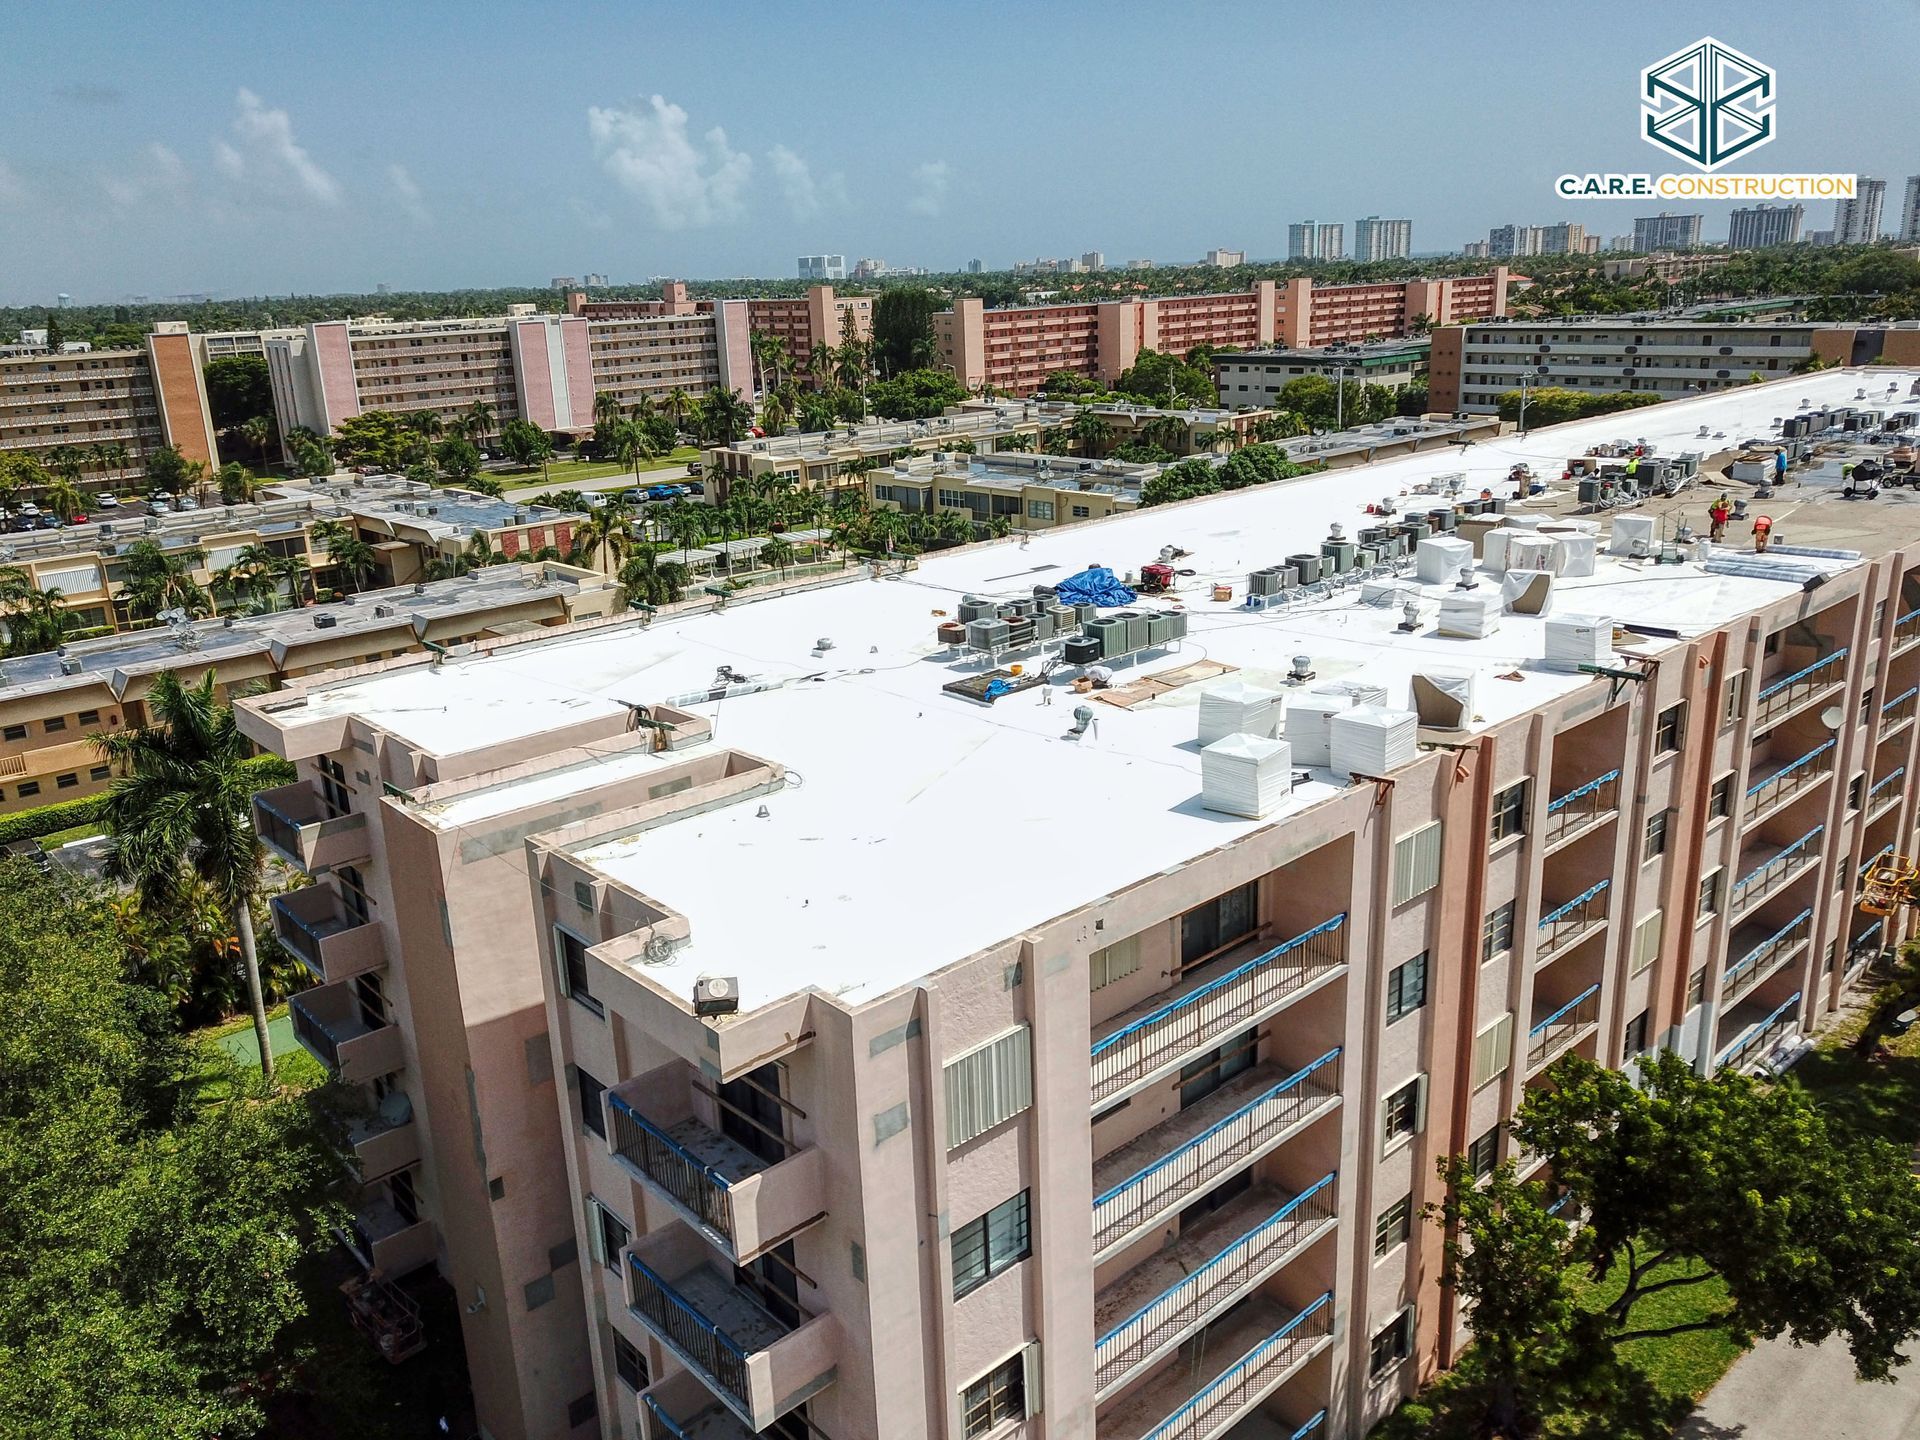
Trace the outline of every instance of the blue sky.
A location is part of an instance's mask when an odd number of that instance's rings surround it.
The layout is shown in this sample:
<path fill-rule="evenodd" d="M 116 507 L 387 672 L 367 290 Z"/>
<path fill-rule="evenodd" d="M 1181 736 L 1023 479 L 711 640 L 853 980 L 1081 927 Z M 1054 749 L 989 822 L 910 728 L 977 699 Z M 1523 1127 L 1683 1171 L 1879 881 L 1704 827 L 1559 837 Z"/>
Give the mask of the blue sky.
<path fill-rule="evenodd" d="M 569 3 L 122 3 L 23 0 L 9 8 L 0 60 L 0 303 L 172 296 L 544 283 L 552 275 L 792 275 L 795 255 L 826 249 L 939 268 L 1099 249 L 1109 258 L 1189 259 L 1216 245 L 1281 256 L 1288 220 L 1410 216 L 1416 251 L 1453 248 L 1497 223 L 1578 219 L 1611 236 L 1646 204 L 1560 201 L 1549 187 L 1563 171 L 1673 169 L 1636 136 L 1638 70 L 1708 32 L 1779 69 L 1779 139 L 1737 169 L 1858 171 L 1894 181 L 1920 170 L 1920 126 L 1890 65 L 1920 54 L 1920 0 L 1663 4 L 1184 3 L 872 5 Z M 1706 206 L 1709 238 L 1725 232 L 1722 206 Z"/>

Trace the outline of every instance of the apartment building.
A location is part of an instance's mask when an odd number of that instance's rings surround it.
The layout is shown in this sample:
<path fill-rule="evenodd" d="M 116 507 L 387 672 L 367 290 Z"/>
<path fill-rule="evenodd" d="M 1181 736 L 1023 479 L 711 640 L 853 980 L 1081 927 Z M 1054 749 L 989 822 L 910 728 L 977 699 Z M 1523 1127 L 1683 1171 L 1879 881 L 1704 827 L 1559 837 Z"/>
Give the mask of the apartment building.
<path fill-rule="evenodd" d="M 1215 382 L 1223 404 L 1277 407 L 1280 393 L 1287 384 L 1310 375 L 1339 379 L 1345 383 L 1382 385 L 1397 389 L 1424 378 L 1431 340 L 1424 336 L 1366 344 L 1242 351 L 1216 356 L 1214 363 Z"/>
<path fill-rule="evenodd" d="M 846 260 L 842 253 L 798 257 L 797 266 L 799 279 L 820 281 L 843 280 L 847 278 Z"/>
<path fill-rule="evenodd" d="M 1361 262 L 1409 258 L 1411 251 L 1411 221 L 1404 219 L 1382 219 L 1375 215 L 1355 221 L 1354 259 Z"/>
<path fill-rule="evenodd" d="M 1920 243 L 1920 174 L 1907 177 L 1896 237 L 1902 244 Z"/>
<path fill-rule="evenodd" d="M 971 389 L 986 387 L 1019 396 L 1040 390 L 1049 374 L 1061 370 L 1111 381 L 1124 372 L 1144 349 L 1183 354 L 1197 344 L 1246 348 L 1271 345 L 1317 346 L 1407 335 L 1421 315 L 1436 325 L 1506 315 L 1507 270 L 1500 266 L 1488 275 L 1349 285 L 1315 285 L 1308 277 L 1259 281 L 1245 291 L 1188 296 L 988 309 L 979 298 L 963 298 L 933 318 L 937 359 Z"/>
<path fill-rule="evenodd" d="M 750 329 L 772 335 L 784 344 L 794 374 L 808 374 L 814 351 L 821 347 L 838 347 L 851 337 L 864 342 L 872 339 L 873 298 L 869 296 L 837 296 L 831 286 L 815 285 L 802 297 L 766 297 L 747 301 Z"/>
<path fill-rule="evenodd" d="M 623 608 L 619 585 L 592 571 L 549 562 L 488 568 L 465 578 L 356 594 L 351 601 L 257 615 L 242 614 L 148 628 L 69 644 L 60 652 L 8 658 L 0 666 L 0 815 L 97 794 L 108 788 L 114 773 L 88 737 L 149 723 L 146 697 L 160 674 L 173 673 L 191 685 L 212 671 L 222 698 L 264 687 L 274 690 L 295 678 L 426 651 L 427 646 L 454 647 L 495 635 L 616 614 Z"/>
<path fill-rule="evenodd" d="M 1498 614 L 1498 634 L 1455 640 L 1431 625 L 1453 578 L 1398 580 L 1420 623 L 1401 634 L 1401 607 L 1294 605 L 1284 629 L 1242 615 L 1247 574 L 1366 517 L 1363 497 L 1419 485 L 1398 538 L 1493 529 L 1433 491 L 1451 456 L 1413 456 L 1372 472 L 1260 488 L 927 560 L 902 584 L 871 577 L 307 682 L 239 707 L 247 734 L 300 764 L 302 782 L 261 798 L 262 834 L 318 879 L 279 901 L 276 921 L 328 980 L 294 1000 L 296 1034 L 343 1079 L 385 1095 L 358 1236 L 390 1278 L 432 1262 L 456 1287 L 486 1435 L 952 1437 L 1356 1440 L 1460 1347 L 1465 1321 L 1439 1286 L 1440 1235 L 1418 1221 L 1442 1154 L 1518 1160 L 1504 1122 L 1563 1053 L 1620 1065 L 1661 1044 L 1707 1068 L 1754 1065 L 1830 1010 L 1865 959 L 1905 929 L 1855 912 L 1860 865 L 1910 836 L 1920 662 L 1920 545 L 1856 559 L 1829 552 L 1640 570 L 1594 551 L 1591 525 L 1551 526 L 1532 546 L 1558 572 L 1549 615 Z M 1030 601 L 1031 582 L 1175 546 L 1195 573 L 1170 600 L 1143 601 L 1144 650 L 1119 705 L 1050 685 L 964 699 L 981 667 L 934 636 L 958 604 Z M 1286 746 L 1196 750 L 1196 676 L 1280 675 L 1313 672 L 1284 695 Z M 1682 403 L 1643 418 L 1650 440 L 1676 449 L 1702 424 L 1744 434 L 1793 404 L 1851 398 L 1859 377 L 1833 372 Z M 1547 624 L 1589 615 L 1616 679 L 1545 666 Z M 1215 757 L 1266 757 L 1290 783 L 1252 807 L 1215 784 Z M 1347 746 L 1381 726 L 1400 736 L 1357 769 Z M 1570 448 L 1614 436 L 1602 420 L 1561 430 Z M 1492 580 L 1505 563 L 1481 533 L 1479 568 Z M 1525 456 L 1495 441 L 1490 470 Z"/>
<path fill-rule="evenodd" d="M 1288 247 L 1287 258 L 1291 261 L 1311 260 L 1321 258 L 1318 251 L 1319 237 L 1319 228 L 1316 222 L 1308 221 L 1288 223 Z"/>
<path fill-rule="evenodd" d="M 1201 264 L 1218 268 L 1234 268 L 1246 263 L 1246 254 L 1244 250 L 1213 248 L 1204 253 Z"/>
<path fill-rule="evenodd" d="M 0 450 L 24 452 L 49 465 L 49 452 L 67 446 L 82 452 L 82 488 L 110 487 L 144 472 L 147 455 L 170 444 L 189 460 L 217 467 L 215 440 L 202 376 L 186 322 L 160 322 L 139 347 L 54 353 L 44 348 L 12 347 L 0 359 Z"/>
<path fill-rule="evenodd" d="M 1635 218 L 1631 249 L 1642 254 L 1695 248 L 1700 245 L 1704 216 L 1700 214 L 1672 214 L 1661 212 L 1653 217 Z"/>
<path fill-rule="evenodd" d="M 1855 198 L 1835 201 L 1832 243 L 1840 245 L 1867 245 L 1875 243 L 1881 238 L 1882 230 L 1881 224 L 1886 192 L 1886 181 L 1861 175 L 1857 181 Z"/>
<path fill-rule="evenodd" d="M 1729 250 L 1759 249 L 1795 243 L 1800 240 L 1805 207 L 1797 202 L 1783 206 L 1764 204 L 1734 209 L 1729 217 Z"/>
<path fill-rule="evenodd" d="M 1548 254 L 1570 254 L 1597 253 L 1600 246 L 1600 235 L 1588 236 L 1584 226 L 1577 222 L 1560 222 L 1546 226 L 1506 225 L 1490 229 L 1487 245 L 1489 254 L 1496 257 Z"/>
<path fill-rule="evenodd" d="M 1826 327 L 1810 323 L 1724 323 L 1610 316 L 1549 323 L 1517 321 L 1456 327 L 1434 331 L 1429 361 L 1430 407 L 1441 412 L 1494 413 L 1501 395 L 1518 388 L 1523 377 L 1535 388 L 1550 386 L 1594 394 L 1645 392 L 1669 399 L 1747 385 L 1755 374 L 1768 378 L 1790 373 L 1814 356 L 1833 363 L 1859 365 L 1883 357 L 1892 364 L 1920 363 L 1920 328 Z"/>
<path fill-rule="evenodd" d="M 1027 533 L 1109 517 L 1138 508 L 1144 484 L 1162 471 L 1162 464 L 1020 453 L 976 454 L 936 451 L 904 458 L 863 476 L 867 498 L 873 506 L 909 514 L 961 513 L 982 527 L 1003 520 L 1014 530 Z"/>

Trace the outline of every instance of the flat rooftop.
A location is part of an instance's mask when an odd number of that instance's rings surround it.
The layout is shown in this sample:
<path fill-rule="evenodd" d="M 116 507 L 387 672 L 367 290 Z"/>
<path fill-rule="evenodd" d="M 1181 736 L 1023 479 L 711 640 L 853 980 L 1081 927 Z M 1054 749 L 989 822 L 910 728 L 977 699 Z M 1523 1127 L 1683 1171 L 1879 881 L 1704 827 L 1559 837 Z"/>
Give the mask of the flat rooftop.
<path fill-rule="evenodd" d="M 1430 336 L 1414 336 L 1406 339 L 1314 347 L 1263 347 L 1240 351 L 1218 352 L 1213 360 L 1216 365 L 1251 363 L 1267 365 L 1291 363 L 1336 364 L 1423 357 L 1431 350 Z"/>
<path fill-rule="evenodd" d="M 1851 403 L 1861 378 L 1835 371 L 1384 462 L 929 557 L 915 570 L 880 580 L 862 578 L 770 599 L 516 646 L 495 655 L 350 679 L 306 691 L 310 718 L 351 713 L 425 751 L 448 756 L 524 739 L 582 719 L 623 716 L 628 703 L 670 702 L 711 719 L 715 742 L 788 767 L 788 787 L 757 802 L 726 806 L 576 851 L 589 864 L 687 916 L 693 940 L 647 975 L 683 998 L 703 974 L 737 976 L 747 1008 L 811 986 L 860 1001 L 883 994 L 989 945 L 1342 793 L 1343 781 L 1319 771 L 1275 817 L 1246 821 L 1201 808 L 1196 683 L 1127 710 L 1093 701 L 1094 724 L 1081 739 L 1066 739 L 1079 698 L 1059 684 L 1019 692 L 985 708 L 941 692 L 945 682 L 982 670 L 936 643 L 934 628 L 968 593 L 1014 598 L 1096 563 L 1133 571 L 1171 543 L 1190 551 L 1173 595 L 1143 598 L 1137 609 L 1184 608 L 1191 619 L 1185 642 L 1118 670 L 1121 683 L 1208 660 L 1238 667 L 1232 679 L 1280 688 L 1293 655 L 1310 655 L 1320 683 L 1360 679 L 1385 688 L 1390 706 L 1405 706 L 1416 671 L 1473 672 L 1475 731 L 1596 682 L 1543 668 L 1543 619 L 1508 615 L 1482 640 L 1443 638 L 1433 624 L 1445 588 L 1401 580 L 1387 605 L 1362 604 L 1358 586 L 1285 609 L 1254 612 L 1210 599 L 1216 579 L 1243 589 L 1246 573 L 1318 546 L 1335 521 L 1355 532 L 1369 502 L 1462 473 L 1467 496 L 1499 483 L 1519 460 L 1557 478 L 1567 457 L 1595 443 L 1643 436 L 1665 454 L 1702 448 L 1697 426 L 1761 437 L 1799 402 Z M 1800 581 L 1707 574 L 1698 564 L 1658 565 L 1602 557 L 1595 577 L 1560 581 L 1553 613 L 1602 615 L 1686 637 L 1790 596 Z M 1044 884 L 995 879 L 991 856 L 1044 855 Z M 722 664 L 772 688 L 711 702 L 704 697 Z M 1128 817 L 1123 846 L 1105 841 L 1119 803 Z M 1396 630 L 1408 598 L 1421 610 L 1416 634 Z M 1678 642 L 1650 635 L 1634 652 L 1658 656 Z M 1858 560 L 1795 560 L 1837 573 Z M 1915 378 L 1875 368 L 1870 385 Z M 590 791 L 595 770 L 566 777 Z M 1409 495 L 1408 510 L 1440 502 Z"/>

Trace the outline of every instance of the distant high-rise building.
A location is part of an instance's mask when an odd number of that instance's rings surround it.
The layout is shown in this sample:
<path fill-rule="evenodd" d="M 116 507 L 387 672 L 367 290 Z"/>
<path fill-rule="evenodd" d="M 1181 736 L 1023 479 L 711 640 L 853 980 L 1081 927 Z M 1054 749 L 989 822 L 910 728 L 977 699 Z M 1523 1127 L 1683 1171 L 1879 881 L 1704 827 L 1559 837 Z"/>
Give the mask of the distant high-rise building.
<path fill-rule="evenodd" d="M 1150 259 L 1134 259 L 1126 262 L 1126 269 L 1133 271 L 1155 269 L 1154 262 Z"/>
<path fill-rule="evenodd" d="M 391 286 L 384 282 L 375 284 L 375 293 L 379 295 L 386 295 L 391 294 Z"/>
<path fill-rule="evenodd" d="M 1216 248 L 1206 252 L 1201 263 L 1218 268 L 1233 268 L 1245 263 L 1247 253 L 1243 250 L 1232 250 Z"/>
<path fill-rule="evenodd" d="M 864 257 L 856 262 L 853 271 L 853 277 L 858 279 L 875 278 L 885 274 L 888 267 L 883 259 Z"/>
<path fill-rule="evenodd" d="M 1297 261 L 1318 259 L 1319 226 L 1314 222 L 1310 220 L 1288 224 L 1288 259 Z"/>
<path fill-rule="evenodd" d="M 1856 198 L 1836 201 L 1833 226 L 1834 243 L 1844 245 L 1872 244 L 1880 238 L 1886 187 L 1886 181 L 1862 176 L 1858 178 Z"/>
<path fill-rule="evenodd" d="M 1091 250 L 1081 255 L 1081 265 L 1086 271 L 1095 272 L 1104 270 L 1105 266 L 1104 254 L 1097 250 Z"/>
<path fill-rule="evenodd" d="M 1774 247 L 1798 242 L 1801 238 L 1801 228 L 1805 206 L 1795 203 L 1784 206 L 1761 205 L 1734 209 L 1730 216 L 1728 248 L 1735 251 Z"/>
<path fill-rule="evenodd" d="M 1406 219 L 1381 219 L 1375 215 L 1356 220 L 1354 230 L 1354 259 L 1363 262 L 1408 258 L 1411 248 L 1411 221 Z"/>
<path fill-rule="evenodd" d="M 1318 225 L 1317 248 L 1318 258 L 1325 260 L 1346 259 L 1345 225 L 1338 223 L 1326 224 Z"/>
<path fill-rule="evenodd" d="M 799 257 L 797 262 L 799 278 L 811 280 L 838 280 L 848 278 L 844 254 L 823 254 Z"/>
<path fill-rule="evenodd" d="M 1648 253 L 1659 251 L 1696 248 L 1700 245 L 1704 216 L 1700 214 L 1671 214 L 1661 212 L 1653 217 L 1639 217 L 1635 219 L 1631 248 L 1637 252 Z"/>
<path fill-rule="evenodd" d="M 1467 241 L 1462 247 L 1461 254 L 1463 258 L 1489 258 L 1491 253 L 1489 241 Z"/>
<path fill-rule="evenodd" d="M 966 268 L 967 272 L 973 274 L 979 274 L 984 272 L 984 268 L 982 260 L 976 258 L 968 260 Z"/>
<path fill-rule="evenodd" d="M 589 272 L 582 277 L 582 283 L 589 287 L 605 287 L 608 282 L 605 274 L 598 272 Z"/>
<path fill-rule="evenodd" d="M 576 288 L 578 283 L 575 277 L 569 276 L 558 276 L 550 278 L 549 285 L 553 289 L 566 290 Z"/>
<path fill-rule="evenodd" d="M 56 297 L 56 302 L 57 308 L 65 309 L 69 306 L 71 298 L 69 293 L 61 292 Z"/>
<path fill-rule="evenodd" d="M 1808 231 L 1804 237 L 1809 245 L 1817 247 L 1830 246 L 1836 244 L 1835 231 L 1831 229 Z"/>
<path fill-rule="evenodd" d="M 1619 252 L 1635 249 L 1634 236 L 1630 235 L 1616 235 L 1610 238 L 1607 246 L 1609 250 Z"/>
<path fill-rule="evenodd" d="M 1920 243 L 1920 174 L 1908 177 L 1896 237 L 1903 243 Z"/>
<path fill-rule="evenodd" d="M 1541 238 L 1537 253 L 1548 254 L 1574 254 L 1589 253 L 1584 226 L 1577 222 L 1559 222 L 1552 225 L 1540 227 Z"/>

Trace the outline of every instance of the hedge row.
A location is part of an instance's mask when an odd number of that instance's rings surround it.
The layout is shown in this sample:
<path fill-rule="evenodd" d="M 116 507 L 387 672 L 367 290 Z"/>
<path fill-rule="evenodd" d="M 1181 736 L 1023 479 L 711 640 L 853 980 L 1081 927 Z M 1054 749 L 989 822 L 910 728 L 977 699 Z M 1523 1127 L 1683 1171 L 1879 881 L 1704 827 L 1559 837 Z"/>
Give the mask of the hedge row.
<path fill-rule="evenodd" d="M 0 846 L 5 846 L 59 832 L 98 819 L 105 796 L 96 795 L 64 802 L 59 802 L 0 817 Z M 298 772 L 291 763 L 277 756 L 263 754 L 241 762 L 252 788 L 257 790 L 293 782 Z"/>

